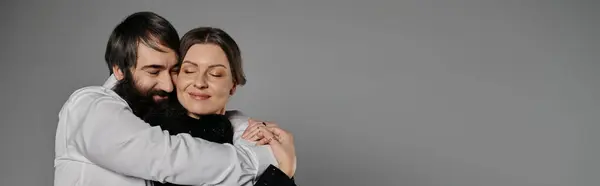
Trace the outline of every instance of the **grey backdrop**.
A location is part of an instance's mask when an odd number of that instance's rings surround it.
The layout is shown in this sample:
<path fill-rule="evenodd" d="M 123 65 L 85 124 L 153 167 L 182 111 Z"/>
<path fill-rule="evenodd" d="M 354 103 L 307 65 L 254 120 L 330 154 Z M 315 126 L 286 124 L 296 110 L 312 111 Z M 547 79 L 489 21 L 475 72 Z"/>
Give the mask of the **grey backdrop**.
<path fill-rule="evenodd" d="M 249 83 L 235 96 L 230 108 L 240 109 L 257 118 L 275 121 L 295 134 L 297 141 L 298 162 L 297 181 L 299 185 L 396 185 L 419 186 L 585 186 L 600 185 L 600 137 L 594 135 L 600 131 L 600 79 L 598 1 L 362 1 L 224 1 L 46 1 L 1 1 L 2 30 L 1 71 L 3 109 L 1 113 L 0 147 L 0 185 L 53 185 L 54 134 L 59 110 L 72 91 L 83 86 L 100 85 L 109 74 L 103 58 L 105 44 L 111 31 L 118 22 L 133 12 L 147 10 L 154 11 L 170 20 L 181 34 L 196 26 L 212 26 L 224 28 L 238 41 L 242 49 Z"/>

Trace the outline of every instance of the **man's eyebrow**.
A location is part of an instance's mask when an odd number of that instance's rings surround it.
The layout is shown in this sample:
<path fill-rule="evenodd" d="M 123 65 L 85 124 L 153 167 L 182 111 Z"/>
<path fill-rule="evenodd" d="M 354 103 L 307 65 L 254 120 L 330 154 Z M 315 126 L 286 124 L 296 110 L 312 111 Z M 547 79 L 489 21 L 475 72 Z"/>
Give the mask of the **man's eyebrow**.
<path fill-rule="evenodd" d="M 163 65 L 158 65 L 155 64 L 151 65 L 147 65 L 141 68 L 142 70 L 150 68 L 161 69 L 165 69 L 167 68 Z"/>

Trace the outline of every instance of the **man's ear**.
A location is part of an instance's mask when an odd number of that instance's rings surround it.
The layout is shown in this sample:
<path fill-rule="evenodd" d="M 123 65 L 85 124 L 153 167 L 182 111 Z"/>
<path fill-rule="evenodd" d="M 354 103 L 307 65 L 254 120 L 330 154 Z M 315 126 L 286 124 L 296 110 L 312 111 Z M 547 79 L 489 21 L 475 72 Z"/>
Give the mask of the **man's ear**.
<path fill-rule="evenodd" d="M 117 67 L 119 66 L 115 65 L 112 67 L 113 73 L 115 76 L 118 81 L 119 79 L 119 81 L 124 79 L 124 75 L 123 71 L 119 68 Z"/>
<path fill-rule="evenodd" d="M 232 89 L 230 91 L 230 95 L 233 95 L 235 93 L 237 86 L 238 85 L 233 85 Z"/>

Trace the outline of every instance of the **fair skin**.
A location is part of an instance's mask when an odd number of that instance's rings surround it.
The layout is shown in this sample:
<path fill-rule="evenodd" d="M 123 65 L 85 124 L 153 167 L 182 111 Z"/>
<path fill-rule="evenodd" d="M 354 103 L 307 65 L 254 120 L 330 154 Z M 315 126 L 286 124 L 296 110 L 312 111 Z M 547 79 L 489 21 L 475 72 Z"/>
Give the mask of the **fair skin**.
<path fill-rule="evenodd" d="M 196 44 L 189 48 L 182 62 L 179 73 L 173 76 L 176 87 L 177 98 L 184 107 L 189 111 L 188 115 L 195 118 L 199 118 L 199 115 L 214 114 L 224 114 L 226 105 L 231 97 L 235 92 L 237 86 L 234 81 L 230 64 L 225 53 L 218 45 L 210 44 Z M 289 176 L 292 177 L 295 172 L 295 153 L 292 134 L 281 129 L 275 123 L 265 123 L 254 120 L 249 120 L 249 126 L 243 134 L 242 138 L 254 141 L 258 141 L 259 144 L 268 144 L 270 145 L 279 164 L 280 169 Z"/>
<path fill-rule="evenodd" d="M 173 87 L 171 77 L 169 72 L 177 62 L 177 58 L 176 53 L 172 50 L 163 46 L 160 46 L 164 52 L 157 51 L 152 48 L 145 45 L 139 42 L 137 52 L 138 57 L 135 65 L 129 69 L 133 76 L 134 81 L 138 89 L 143 92 L 147 92 L 151 90 L 161 90 L 167 92 L 173 92 Z M 113 71 L 117 80 L 123 80 L 125 77 L 124 72 L 116 66 L 113 66 Z M 152 98 L 157 102 L 167 98 L 156 95 Z"/>
<path fill-rule="evenodd" d="M 231 95 L 235 92 L 236 86 L 233 81 L 233 77 L 231 73 L 230 66 L 227 57 L 220 47 L 215 45 L 201 44 L 191 46 L 183 60 L 180 71 L 176 80 L 177 93 L 177 97 L 181 104 L 189 111 L 191 116 L 197 118 L 197 114 L 224 114 L 225 106 L 228 102 Z"/>

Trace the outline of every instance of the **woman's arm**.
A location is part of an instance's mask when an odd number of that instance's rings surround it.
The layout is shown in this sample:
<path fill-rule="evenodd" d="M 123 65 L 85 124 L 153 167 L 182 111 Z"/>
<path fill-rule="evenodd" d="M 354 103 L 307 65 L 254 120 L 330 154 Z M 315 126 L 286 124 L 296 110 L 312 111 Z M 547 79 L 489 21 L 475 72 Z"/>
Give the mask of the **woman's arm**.
<path fill-rule="evenodd" d="M 254 185 L 257 186 L 273 185 L 280 186 L 296 186 L 295 182 L 293 177 L 291 178 L 278 168 L 272 165 L 270 165 L 264 173 L 260 176 L 258 180 Z"/>
<path fill-rule="evenodd" d="M 262 185 L 266 184 L 271 185 L 277 185 L 290 186 L 295 185 L 294 181 L 292 177 L 295 171 L 295 154 L 292 134 L 283 130 L 271 131 L 267 129 L 266 124 L 274 128 L 278 128 L 275 124 L 269 123 L 265 123 L 258 121 L 252 120 L 244 116 L 239 111 L 230 111 L 227 113 L 234 128 L 234 144 L 237 146 L 251 146 L 255 147 L 254 150 L 268 150 L 270 156 L 266 158 L 262 161 L 258 160 L 259 166 L 257 175 L 259 175 L 258 182 L 254 185 Z M 261 138 L 250 139 L 256 137 L 259 132 Z M 277 140 L 275 138 L 280 139 L 286 143 L 281 143 Z M 277 132 L 278 136 L 274 136 L 275 132 Z"/>
<path fill-rule="evenodd" d="M 293 178 L 295 171 L 296 160 L 292 134 L 277 127 L 277 125 L 272 123 L 268 123 L 250 120 L 250 124 L 242 135 L 242 138 L 248 140 L 258 142 L 259 145 L 268 144 L 271 148 L 279 164 L 279 168 L 273 165 L 269 165 L 265 171 L 261 175 L 258 180 L 254 185 L 257 186 L 272 185 L 285 186 L 296 186 L 295 182 Z"/>
<path fill-rule="evenodd" d="M 244 115 L 238 111 L 227 111 L 226 114 L 232 124 L 234 132 L 233 139 L 233 145 L 241 149 L 245 149 L 252 158 L 256 164 L 253 168 L 257 175 L 256 179 L 258 179 L 258 175 L 261 175 L 271 164 L 279 168 L 279 164 L 276 158 L 270 145 L 261 145 L 254 141 L 243 139 L 242 136 L 248 127 L 250 122 L 249 121 L 250 118 Z"/>

